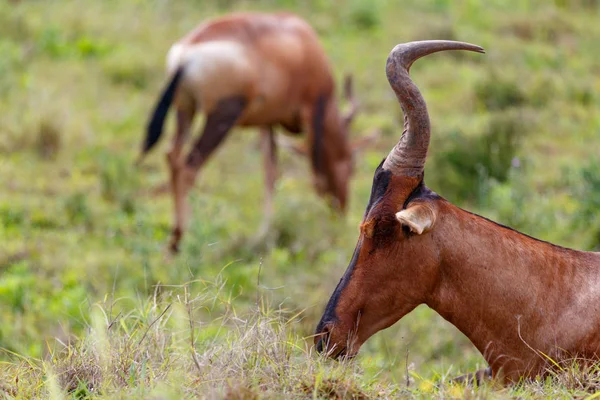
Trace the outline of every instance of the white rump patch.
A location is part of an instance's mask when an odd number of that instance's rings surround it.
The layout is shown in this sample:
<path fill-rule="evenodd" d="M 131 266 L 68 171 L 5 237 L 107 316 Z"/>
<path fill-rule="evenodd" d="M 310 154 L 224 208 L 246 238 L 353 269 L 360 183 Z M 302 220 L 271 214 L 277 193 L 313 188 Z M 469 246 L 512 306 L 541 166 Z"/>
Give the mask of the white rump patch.
<path fill-rule="evenodd" d="M 176 42 L 170 49 L 167 55 L 167 69 L 170 75 L 174 72 L 181 63 L 182 57 L 185 51 L 185 46 Z"/>
<path fill-rule="evenodd" d="M 212 79 L 224 72 L 246 67 L 248 62 L 243 44 L 233 41 L 211 41 L 192 45 L 178 43 L 172 46 L 167 55 L 167 66 L 170 73 L 174 72 L 181 64 L 186 64 L 186 76 L 194 81 L 202 82 L 206 79 Z"/>

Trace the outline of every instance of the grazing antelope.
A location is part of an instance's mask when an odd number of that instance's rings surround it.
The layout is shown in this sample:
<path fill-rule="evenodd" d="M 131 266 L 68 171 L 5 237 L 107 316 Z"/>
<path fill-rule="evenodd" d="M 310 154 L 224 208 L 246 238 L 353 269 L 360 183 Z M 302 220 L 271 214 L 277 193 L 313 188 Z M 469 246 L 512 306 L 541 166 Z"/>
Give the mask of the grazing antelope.
<path fill-rule="evenodd" d="M 348 135 L 349 126 L 357 110 L 357 104 L 352 95 L 351 80 L 347 81 L 346 92 L 351 104 L 349 112 L 342 116 L 335 94 L 335 85 L 330 65 L 314 30 L 299 17 L 286 13 L 239 13 L 209 21 L 202 24 L 171 47 L 167 57 L 168 72 L 171 77 L 150 119 L 142 152 L 142 158 L 159 139 L 170 103 L 175 103 L 177 122 L 175 137 L 167 158 L 170 169 L 171 189 L 174 198 L 175 220 L 170 246 L 172 251 L 177 251 L 187 218 L 187 195 L 200 169 L 234 126 L 255 126 L 261 128 L 266 190 L 262 233 L 268 229 L 273 210 L 272 200 L 276 176 L 276 145 L 273 128 L 279 124 L 292 134 L 306 133 L 307 147 L 302 152 L 307 152 L 311 159 L 314 186 L 319 194 L 331 198 L 336 208 L 343 212 L 347 206 L 348 186 L 353 167 L 353 148 L 365 144 L 350 145 Z M 206 119 L 202 134 L 185 160 L 180 156 L 196 111 L 205 112 Z"/>
<path fill-rule="evenodd" d="M 466 50 L 483 53 L 483 48 L 471 44 L 449 41 L 423 41 L 397 45 L 390 53 L 386 67 L 387 77 L 404 113 L 404 131 L 398 143 L 375 171 L 371 194 L 363 219 L 357 244 L 348 268 L 336 288 L 316 329 L 316 349 L 335 357 L 356 355 L 361 345 L 373 334 L 393 324 L 420 304 L 426 304 L 463 332 L 483 355 L 489 366 L 468 379 L 492 376 L 510 382 L 545 374 L 549 359 L 558 360 L 574 356 L 597 360 L 600 353 L 600 253 L 572 250 L 541 241 L 456 207 L 426 187 L 424 183 L 424 167 L 430 139 L 430 122 L 425 101 L 407 72 L 415 60 L 432 53 L 447 50 Z"/>

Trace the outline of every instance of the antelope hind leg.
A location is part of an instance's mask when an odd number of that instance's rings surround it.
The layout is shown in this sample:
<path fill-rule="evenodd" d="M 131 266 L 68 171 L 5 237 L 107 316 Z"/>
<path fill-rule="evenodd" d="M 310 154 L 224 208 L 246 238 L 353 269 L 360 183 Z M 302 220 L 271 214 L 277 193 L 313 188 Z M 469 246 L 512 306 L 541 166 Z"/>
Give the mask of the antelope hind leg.
<path fill-rule="evenodd" d="M 171 252 L 175 253 L 179 251 L 179 245 L 189 217 L 189 207 L 187 195 L 194 183 L 198 172 L 216 148 L 221 144 L 244 110 L 247 103 L 245 97 L 237 96 L 220 101 L 215 109 L 207 115 L 202 134 L 193 147 L 184 163 L 174 162 L 173 192 L 175 207 L 175 221 L 169 246 Z"/>

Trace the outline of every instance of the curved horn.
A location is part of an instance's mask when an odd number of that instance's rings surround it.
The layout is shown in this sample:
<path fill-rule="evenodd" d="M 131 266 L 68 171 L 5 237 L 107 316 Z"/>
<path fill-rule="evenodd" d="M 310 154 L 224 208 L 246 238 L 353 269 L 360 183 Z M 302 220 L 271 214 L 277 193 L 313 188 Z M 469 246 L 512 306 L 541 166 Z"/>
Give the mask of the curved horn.
<path fill-rule="evenodd" d="M 383 168 L 391 171 L 395 175 L 422 176 L 430 138 L 430 121 L 425 101 L 420 92 L 409 76 L 409 70 L 414 61 L 424 56 L 437 52 L 447 50 L 466 50 L 484 53 L 484 49 L 478 46 L 462 42 L 437 40 L 404 43 L 398 45 L 391 51 L 386 64 L 386 74 L 389 82 L 396 95 L 404 114 L 404 131 L 399 141 L 386 158 Z"/>

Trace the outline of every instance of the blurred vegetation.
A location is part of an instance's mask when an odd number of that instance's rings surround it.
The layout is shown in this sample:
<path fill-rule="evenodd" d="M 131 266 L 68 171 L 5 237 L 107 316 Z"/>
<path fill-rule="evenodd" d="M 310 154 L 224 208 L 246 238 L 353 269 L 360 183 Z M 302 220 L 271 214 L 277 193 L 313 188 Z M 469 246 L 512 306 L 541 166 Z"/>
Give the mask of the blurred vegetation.
<path fill-rule="evenodd" d="M 390 49 L 402 40 L 455 39 L 483 45 L 488 54 L 451 53 L 434 55 L 416 63 L 411 73 L 428 102 L 434 131 L 425 178 L 431 188 L 458 205 L 545 240 L 580 249 L 600 249 L 600 113 L 600 64 L 597 54 L 600 1 L 437 0 L 396 2 L 383 0 L 228 0 L 108 1 L 58 0 L 51 2 L 0 0 L 0 313 L 0 358 L 11 372 L 0 376 L 0 394 L 20 367 L 31 372 L 62 359 L 58 349 L 75 352 L 93 338 L 94 309 L 125 317 L 115 341 L 139 337 L 156 315 L 139 316 L 146 298 L 160 297 L 160 309 L 181 299 L 161 296 L 174 284 L 196 294 L 219 281 L 219 305 L 193 312 L 198 321 L 207 322 L 195 334 L 219 342 L 241 340 L 242 334 L 224 339 L 211 324 L 236 309 L 236 317 L 255 309 L 257 292 L 267 292 L 272 304 L 297 318 L 285 328 L 296 338 L 288 342 L 305 348 L 325 303 L 351 257 L 374 169 L 400 136 L 402 115 L 384 76 L 384 64 Z M 263 179 L 256 132 L 237 130 L 202 172 L 192 196 L 194 216 L 180 256 L 171 259 L 164 252 L 171 222 L 171 198 L 153 196 L 149 189 L 166 181 L 165 143 L 139 168 L 134 167 L 148 113 L 164 83 L 164 58 L 170 45 L 202 20 L 234 10 L 291 10 L 305 17 L 319 33 L 339 79 L 347 72 L 353 72 L 362 110 L 353 127 L 354 138 L 377 126 L 385 135 L 358 159 L 348 217 L 336 219 L 312 190 L 308 163 L 281 151 L 281 175 L 277 188 L 275 224 L 276 247 L 266 250 L 250 245 L 262 217 Z M 370 397 L 387 384 L 390 396 L 406 387 L 406 369 L 414 386 L 432 389 L 431 379 L 462 374 L 485 364 L 482 358 L 461 333 L 423 306 L 399 323 L 369 340 L 355 364 L 359 388 Z M 561 394 L 541 383 L 526 393 L 499 393 L 500 397 Z M 132 375 L 135 362 L 123 370 L 121 385 L 136 385 L 141 381 Z M 166 346 L 153 362 L 180 354 Z M 310 394 L 319 384 L 294 378 L 293 385 L 308 385 Z M 76 391 L 83 399 L 91 386 L 79 381 Z M 73 387 L 60 379 L 47 381 L 51 387 Z M 310 353 L 294 353 L 290 359 L 310 359 Z"/>

